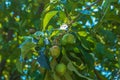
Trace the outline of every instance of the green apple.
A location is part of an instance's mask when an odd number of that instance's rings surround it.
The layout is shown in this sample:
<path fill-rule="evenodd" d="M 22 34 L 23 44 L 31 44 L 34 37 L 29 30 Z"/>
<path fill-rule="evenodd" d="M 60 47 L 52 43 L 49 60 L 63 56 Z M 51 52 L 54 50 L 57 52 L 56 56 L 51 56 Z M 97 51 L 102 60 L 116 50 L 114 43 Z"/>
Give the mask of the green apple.
<path fill-rule="evenodd" d="M 60 50 L 59 46 L 55 46 L 57 45 L 53 46 L 50 48 L 50 53 L 52 57 L 57 58 L 60 54 Z"/>
<path fill-rule="evenodd" d="M 62 44 L 64 45 L 68 44 L 72 44 L 76 43 L 76 40 L 73 34 L 68 33 L 66 34 L 62 37 Z"/>
<path fill-rule="evenodd" d="M 66 70 L 66 65 L 62 63 L 60 63 L 56 65 L 55 70 L 57 74 L 61 76 L 65 74 Z"/>

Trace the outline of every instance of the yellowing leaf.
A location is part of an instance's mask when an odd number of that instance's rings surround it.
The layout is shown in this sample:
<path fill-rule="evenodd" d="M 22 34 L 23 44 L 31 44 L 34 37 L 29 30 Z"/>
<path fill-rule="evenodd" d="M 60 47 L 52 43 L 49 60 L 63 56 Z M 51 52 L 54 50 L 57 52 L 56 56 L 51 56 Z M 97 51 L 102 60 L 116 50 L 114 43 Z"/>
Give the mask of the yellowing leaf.
<path fill-rule="evenodd" d="M 53 16 L 57 14 L 58 11 L 50 11 L 52 12 L 48 12 L 45 16 L 43 20 L 43 29 L 44 31 L 46 27 Z"/>

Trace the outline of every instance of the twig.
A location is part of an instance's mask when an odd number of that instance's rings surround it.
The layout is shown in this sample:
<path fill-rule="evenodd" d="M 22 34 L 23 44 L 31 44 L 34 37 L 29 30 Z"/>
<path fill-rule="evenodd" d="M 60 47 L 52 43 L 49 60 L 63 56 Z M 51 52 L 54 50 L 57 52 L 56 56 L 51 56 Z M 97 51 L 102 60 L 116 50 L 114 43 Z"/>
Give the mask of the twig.
<path fill-rule="evenodd" d="M 5 67 L 6 61 L 4 58 L 0 64 L 0 78 Z"/>
<path fill-rule="evenodd" d="M 100 1 L 101 0 L 97 0 L 89 6 L 84 9 L 84 10 L 88 10 L 89 9 Z"/>
<path fill-rule="evenodd" d="M 106 13 L 107 13 L 109 9 L 109 5 L 108 5 L 105 10 L 104 13 L 99 22 L 99 25 L 96 27 L 95 27 L 93 31 L 98 30 L 96 29 L 100 29 L 98 28 L 102 25 L 103 21 L 104 17 L 105 19 Z"/>
<path fill-rule="evenodd" d="M 99 0 L 97 0 L 89 6 L 84 9 L 83 11 L 86 10 L 88 10 L 93 6 L 99 2 L 101 1 Z M 72 19 L 68 25 L 69 25 L 69 26 L 73 23 L 79 18 L 81 13 L 79 13 L 73 21 Z"/>

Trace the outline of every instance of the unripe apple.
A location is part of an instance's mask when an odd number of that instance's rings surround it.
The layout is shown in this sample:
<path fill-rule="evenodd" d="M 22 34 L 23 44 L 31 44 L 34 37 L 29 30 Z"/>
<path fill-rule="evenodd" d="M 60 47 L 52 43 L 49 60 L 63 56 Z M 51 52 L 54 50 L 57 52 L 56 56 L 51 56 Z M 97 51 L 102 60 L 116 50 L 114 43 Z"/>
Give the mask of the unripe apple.
<path fill-rule="evenodd" d="M 77 41 L 76 40 L 73 34 L 68 33 L 66 34 L 62 37 L 62 44 L 64 45 L 69 44 L 73 44 Z"/>
<path fill-rule="evenodd" d="M 59 46 L 52 46 L 50 49 L 50 53 L 52 57 L 57 58 L 60 54 L 60 50 Z"/>
<path fill-rule="evenodd" d="M 61 76 L 65 74 L 66 70 L 66 65 L 62 63 L 60 63 L 56 65 L 55 70 L 57 74 Z"/>

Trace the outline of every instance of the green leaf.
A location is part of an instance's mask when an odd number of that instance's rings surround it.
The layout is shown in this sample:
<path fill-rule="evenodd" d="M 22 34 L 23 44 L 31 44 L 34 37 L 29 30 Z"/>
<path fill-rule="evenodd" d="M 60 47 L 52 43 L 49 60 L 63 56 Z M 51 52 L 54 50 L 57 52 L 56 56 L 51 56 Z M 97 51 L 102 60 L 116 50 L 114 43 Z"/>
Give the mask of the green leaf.
<path fill-rule="evenodd" d="M 63 55 L 66 54 L 66 50 L 63 46 L 62 48 L 62 53 Z"/>
<path fill-rule="evenodd" d="M 54 16 L 59 12 L 57 11 L 50 11 L 52 12 L 48 12 L 45 16 L 43 20 L 43 30 L 47 29 L 46 28 L 46 27 L 53 16 Z"/>
<path fill-rule="evenodd" d="M 108 6 L 109 8 L 110 2 L 111 4 L 111 0 L 106 0 L 103 5 L 102 8 L 103 6 L 103 11 L 105 11 Z"/>
<path fill-rule="evenodd" d="M 120 68 L 120 61 L 119 59 L 118 64 L 115 64 L 115 67 Z"/>
<path fill-rule="evenodd" d="M 81 51 L 84 57 L 86 63 L 90 69 L 94 69 L 94 60 L 95 62 L 94 55 L 92 53 L 88 53 L 88 52 L 82 49 L 81 50 Z"/>
<path fill-rule="evenodd" d="M 120 54 L 117 54 L 118 60 L 118 66 L 120 69 Z"/>
<path fill-rule="evenodd" d="M 85 39 L 87 38 L 81 37 L 80 36 L 81 42 L 82 47 L 86 49 L 86 50 L 90 50 L 93 46 L 93 44 L 92 46 L 90 42 Z"/>
<path fill-rule="evenodd" d="M 101 43 L 97 43 L 95 49 L 96 53 L 101 55 L 102 54 L 103 55 L 105 51 L 105 46 Z"/>
<path fill-rule="evenodd" d="M 88 36 L 86 40 L 92 43 L 94 43 L 94 38 L 92 36 Z"/>
<path fill-rule="evenodd" d="M 73 80 L 72 77 L 68 71 L 64 74 L 65 79 L 68 80 Z"/>
<path fill-rule="evenodd" d="M 102 60 L 104 56 L 105 50 L 105 46 L 101 43 L 97 43 L 95 46 L 95 54 L 98 58 Z"/>
<path fill-rule="evenodd" d="M 120 18 L 118 16 L 114 15 L 110 15 L 105 19 L 115 22 L 120 23 Z M 111 18 L 111 16 L 112 16 L 112 17 Z"/>
<path fill-rule="evenodd" d="M 72 63 L 73 62 L 69 62 L 67 66 L 68 70 L 73 71 L 80 77 L 84 78 L 88 80 L 92 80 L 94 79 L 90 79 L 90 78 L 83 75 L 79 73 L 79 72 L 74 66 Z"/>
<path fill-rule="evenodd" d="M 16 66 L 17 70 L 21 73 L 22 73 L 22 63 L 18 60 L 17 59 Z"/>
<path fill-rule="evenodd" d="M 87 36 L 87 32 L 85 31 L 79 31 L 78 34 L 83 37 L 86 37 Z"/>
<path fill-rule="evenodd" d="M 80 52 L 79 48 L 75 47 L 74 46 L 73 51 L 76 53 L 80 53 Z"/>
<path fill-rule="evenodd" d="M 36 45 L 33 41 L 32 43 L 32 39 L 30 38 L 28 39 L 24 42 L 23 43 L 20 48 L 21 48 L 21 53 L 23 60 L 24 58 L 30 50 L 36 46 Z"/>
<path fill-rule="evenodd" d="M 114 42 L 116 38 L 116 36 L 112 31 L 100 29 L 99 32 L 103 37 L 104 35 L 104 40 L 108 42 L 114 43 Z"/>
<path fill-rule="evenodd" d="M 53 80 L 50 72 L 48 70 L 45 75 L 44 80 Z"/>
<path fill-rule="evenodd" d="M 62 21 L 66 20 L 64 19 L 67 18 L 65 14 L 65 12 L 61 11 L 59 13 L 60 20 Z"/>
<path fill-rule="evenodd" d="M 50 34 L 50 38 L 51 38 L 59 34 L 59 33 L 58 29 L 57 31 L 53 31 L 51 35 Z"/>
<path fill-rule="evenodd" d="M 59 76 L 54 73 L 53 76 L 54 80 L 61 80 Z"/>
<path fill-rule="evenodd" d="M 79 57 L 74 53 L 70 52 L 69 55 L 74 58 L 78 61 L 81 61 Z"/>
<path fill-rule="evenodd" d="M 41 46 L 44 46 L 44 38 L 41 37 L 39 41 L 38 40 L 38 44 Z"/>

